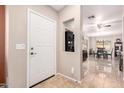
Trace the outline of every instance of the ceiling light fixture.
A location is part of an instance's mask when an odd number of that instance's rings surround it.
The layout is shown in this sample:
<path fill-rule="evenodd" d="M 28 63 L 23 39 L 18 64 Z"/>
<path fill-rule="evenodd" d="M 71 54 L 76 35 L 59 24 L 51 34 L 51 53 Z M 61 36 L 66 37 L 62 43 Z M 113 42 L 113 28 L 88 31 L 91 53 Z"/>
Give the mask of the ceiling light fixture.
<path fill-rule="evenodd" d="M 111 25 L 109 24 L 97 24 L 97 28 L 100 29 L 106 27 L 111 27 Z"/>
<path fill-rule="evenodd" d="M 90 20 L 96 18 L 94 15 L 92 15 L 87 18 L 90 19 Z"/>

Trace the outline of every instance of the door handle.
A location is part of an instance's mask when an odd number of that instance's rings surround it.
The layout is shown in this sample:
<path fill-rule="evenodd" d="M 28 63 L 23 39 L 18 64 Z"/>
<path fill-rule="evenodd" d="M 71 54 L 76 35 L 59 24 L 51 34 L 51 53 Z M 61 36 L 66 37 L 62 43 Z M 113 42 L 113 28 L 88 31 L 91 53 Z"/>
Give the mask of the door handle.
<path fill-rule="evenodd" d="M 32 53 L 31 51 L 30 55 L 34 55 L 33 51 Z"/>
<path fill-rule="evenodd" d="M 32 50 L 35 48 L 31 47 L 31 51 Z"/>
<path fill-rule="evenodd" d="M 31 52 L 30 55 L 36 55 L 38 53 Z"/>

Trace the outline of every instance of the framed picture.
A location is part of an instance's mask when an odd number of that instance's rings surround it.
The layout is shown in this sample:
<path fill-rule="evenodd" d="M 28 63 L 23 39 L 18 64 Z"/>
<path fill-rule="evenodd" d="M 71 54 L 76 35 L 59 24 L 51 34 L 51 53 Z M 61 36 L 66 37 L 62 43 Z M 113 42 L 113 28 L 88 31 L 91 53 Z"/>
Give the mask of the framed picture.
<path fill-rule="evenodd" d="M 110 50 L 111 48 L 111 41 L 107 40 L 105 40 L 104 43 L 104 47 L 106 50 Z"/>
<path fill-rule="evenodd" d="M 107 40 L 97 40 L 96 43 L 96 47 L 99 48 L 105 48 L 106 50 L 110 50 L 111 48 L 111 41 Z"/>

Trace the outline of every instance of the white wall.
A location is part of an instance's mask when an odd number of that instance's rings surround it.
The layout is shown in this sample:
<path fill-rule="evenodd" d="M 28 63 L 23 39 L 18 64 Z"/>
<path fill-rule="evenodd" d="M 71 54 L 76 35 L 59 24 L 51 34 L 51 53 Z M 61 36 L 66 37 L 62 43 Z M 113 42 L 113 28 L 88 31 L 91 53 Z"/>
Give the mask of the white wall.
<path fill-rule="evenodd" d="M 59 73 L 61 73 L 72 78 L 80 81 L 81 79 L 81 57 L 80 59 L 81 55 L 81 36 L 80 38 L 81 34 L 81 21 L 80 23 L 81 19 L 80 17 L 81 13 L 81 9 L 80 5 L 68 5 L 70 6 L 66 6 L 59 14 L 59 31 L 60 29 L 59 38 L 59 54 L 60 52 L 59 59 Z M 67 20 L 71 19 L 74 18 L 74 26 L 73 31 L 75 35 L 75 52 L 65 52 L 65 35 L 64 37 L 65 32 L 63 22 Z M 72 67 L 74 69 L 74 73 L 72 75 L 71 69 L 72 71 Z"/>
<path fill-rule="evenodd" d="M 9 42 L 8 47 L 7 63 L 8 71 L 8 87 L 18 88 L 25 87 L 26 87 L 27 79 L 27 53 L 26 55 L 27 50 L 26 48 L 23 50 L 17 50 L 16 48 L 16 44 L 20 43 L 25 44 L 26 47 L 27 45 L 27 9 L 29 8 L 34 10 L 54 20 L 58 22 L 58 15 L 54 10 L 47 6 L 38 5 L 36 6 L 23 6 L 21 5 L 17 6 L 11 5 L 6 7 L 8 13 L 9 23 L 9 34 L 8 38 Z M 58 31 L 57 32 L 58 34 Z"/>

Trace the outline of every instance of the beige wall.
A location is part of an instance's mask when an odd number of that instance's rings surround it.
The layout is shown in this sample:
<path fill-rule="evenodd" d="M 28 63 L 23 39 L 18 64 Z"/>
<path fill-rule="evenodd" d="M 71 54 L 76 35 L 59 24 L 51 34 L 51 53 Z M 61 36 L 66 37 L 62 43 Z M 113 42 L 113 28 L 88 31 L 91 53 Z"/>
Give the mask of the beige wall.
<path fill-rule="evenodd" d="M 9 15 L 9 39 L 8 37 L 9 42 L 8 51 L 8 55 L 7 60 L 8 60 L 7 64 L 8 70 L 8 84 L 9 86 L 7 87 L 26 87 L 27 75 L 26 77 L 27 73 L 27 58 L 26 49 L 22 50 L 17 50 L 16 48 L 16 44 L 19 43 L 25 44 L 27 47 L 27 8 L 33 9 L 34 10 L 48 17 L 53 19 L 54 20 L 58 21 L 58 14 L 53 10 L 49 7 L 47 6 L 10 6 L 12 5 L 6 7 L 6 8 Z M 58 31 L 57 32 L 58 34 Z"/>
<path fill-rule="evenodd" d="M 72 78 L 80 81 L 81 79 L 81 57 L 80 59 L 81 55 L 80 57 L 81 53 L 81 40 L 80 42 L 81 37 L 80 39 L 81 33 L 81 25 L 80 27 L 81 23 L 80 20 L 82 19 L 80 17 L 81 13 L 81 9 L 80 5 L 69 5 L 71 6 L 66 6 L 59 14 L 59 32 L 60 30 L 59 37 L 59 54 L 60 52 L 59 59 L 59 63 L 58 67 L 59 69 L 59 73 L 61 73 Z M 63 23 L 63 22 L 68 20 L 70 19 L 72 18 L 76 19 L 74 21 L 74 27 L 73 31 L 75 35 L 75 52 L 66 52 L 64 51 L 65 49 L 64 50 L 65 46 L 65 38 L 64 34 L 65 34 Z M 74 69 L 74 74 L 71 73 L 72 66 Z"/>
<path fill-rule="evenodd" d="M 81 37 L 80 39 L 81 33 L 81 21 L 80 23 L 81 17 L 81 9 L 79 5 L 76 6 L 74 5 L 71 6 L 66 6 L 59 14 L 51 8 L 47 6 L 6 6 L 7 11 L 9 20 L 9 30 L 8 28 L 9 33 L 8 40 L 9 40 L 8 49 L 7 61 L 8 73 L 8 87 L 26 87 L 27 75 L 27 56 L 26 51 L 27 53 L 27 49 L 21 50 L 17 50 L 16 48 L 16 44 L 25 44 L 27 47 L 27 8 L 33 9 L 34 10 L 60 23 L 57 26 L 58 30 L 57 31 L 57 72 L 60 73 L 61 73 L 70 77 L 77 80 L 81 80 Z M 65 46 L 64 40 L 65 36 L 64 35 L 63 22 L 71 18 L 73 18 L 75 19 L 74 24 L 74 31 L 73 29 L 75 36 L 75 52 L 73 53 L 69 53 L 64 51 L 64 44 Z M 74 74 L 71 73 L 72 66 L 74 69 Z"/>

